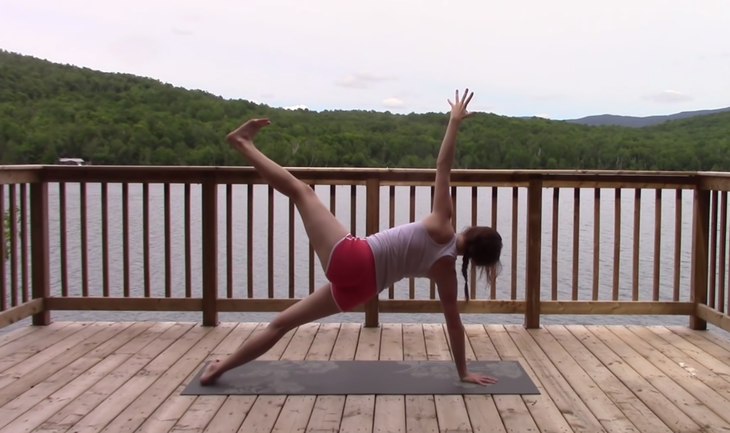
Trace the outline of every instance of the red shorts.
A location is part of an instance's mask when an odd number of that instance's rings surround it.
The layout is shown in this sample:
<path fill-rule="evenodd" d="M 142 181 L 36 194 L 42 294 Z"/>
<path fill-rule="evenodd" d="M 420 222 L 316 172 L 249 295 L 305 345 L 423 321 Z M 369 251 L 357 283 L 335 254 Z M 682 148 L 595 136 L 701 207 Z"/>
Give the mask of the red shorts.
<path fill-rule="evenodd" d="M 366 240 L 348 234 L 334 247 L 329 259 L 326 275 L 331 284 L 332 293 L 335 301 L 342 312 L 347 312 L 368 300 L 377 294 L 376 283 L 375 263 L 372 251 Z"/>

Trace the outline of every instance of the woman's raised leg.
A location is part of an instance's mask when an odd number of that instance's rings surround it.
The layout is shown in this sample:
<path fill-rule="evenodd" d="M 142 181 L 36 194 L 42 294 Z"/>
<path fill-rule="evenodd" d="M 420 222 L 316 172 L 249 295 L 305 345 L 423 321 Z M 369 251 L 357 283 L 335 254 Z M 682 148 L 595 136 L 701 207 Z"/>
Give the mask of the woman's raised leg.
<path fill-rule="evenodd" d="M 205 386 L 213 384 L 225 372 L 258 358 L 269 350 L 289 331 L 299 326 L 341 312 L 332 295 L 330 284 L 327 283 L 302 300 L 293 305 L 277 315 L 267 327 L 253 335 L 231 355 L 223 361 L 217 360 L 210 362 L 201 376 L 200 383 Z"/>
<path fill-rule="evenodd" d="M 288 171 L 266 156 L 255 147 L 253 140 L 260 129 L 270 124 L 269 119 L 250 119 L 226 136 L 229 144 L 241 153 L 252 165 L 267 182 L 280 192 L 293 199 L 295 205 L 302 219 L 306 231 L 313 248 L 317 255 L 325 272 L 326 272 L 331 251 L 336 244 L 348 234 L 348 230 L 342 225 L 324 204 L 310 187 L 299 180 Z"/>

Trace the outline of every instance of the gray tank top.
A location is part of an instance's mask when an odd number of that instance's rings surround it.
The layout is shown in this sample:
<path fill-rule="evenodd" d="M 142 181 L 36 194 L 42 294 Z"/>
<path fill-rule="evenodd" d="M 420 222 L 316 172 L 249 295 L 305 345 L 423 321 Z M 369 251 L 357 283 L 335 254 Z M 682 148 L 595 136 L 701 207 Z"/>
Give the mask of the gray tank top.
<path fill-rule="evenodd" d="M 379 293 L 392 284 L 405 278 L 416 277 L 428 277 L 428 273 L 433 263 L 442 257 L 447 255 L 456 258 L 456 235 L 445 244 L 436 243 L 429 235 L 425 225 L 420 221 L 394 227 L 365 237 L 373 253 L 376 271 L 376 280 Z"/>

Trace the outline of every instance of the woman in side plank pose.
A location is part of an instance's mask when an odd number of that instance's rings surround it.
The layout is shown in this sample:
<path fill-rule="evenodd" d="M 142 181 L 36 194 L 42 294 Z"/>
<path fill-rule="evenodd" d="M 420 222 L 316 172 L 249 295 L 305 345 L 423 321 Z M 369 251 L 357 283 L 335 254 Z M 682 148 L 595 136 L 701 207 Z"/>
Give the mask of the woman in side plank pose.
<path fill-rule="evenodd" d="M 466 281 L 469 262 L 485 270 L 489 279 L 499 264 L 502 245 L 501 235 L 491 227 L 470 227 L 458 234 L 454 232 L 451 221 L 453 214 L 452 201 L 449 190 L 457 132 L 462 120 L 472 115 L 466 108 L 473 96 L 467 89 L 461 100 L 457 89 L 454 102 L 448 101 L 451 107 L 450 120 L 438 155 L 433 206 L 432 212 L 422 220 L 388 229 L 362 239 L 351 235 L 323 203 L 311 188 L 259 151 L 253 143 L 256 134 L 271 122 L 267 119 L 250 119 L 228 135 L 226 140 L 244 156 L 270 185 L 293 200 L 301 217 L 310 241 L 320 261 L 328 281 L 307 297 L 277 315 L 265 328 L 248 339 L 238 350 L 223 361 L 216 360 L 208 364 L 200 379 L 201 385 L 211 385 L 225 372 L 256 359 L 268 351 L 289 331 L 299 326 L 341 312 L 347 312 L 376 296 L 392 283 L 407 277 L 427 277 L 436 282 L 458 375 L 462 381 L 484 385 L 497 382 L 495 378 L 469 372 L 466 365 L 464 331 L 457 305 L 457 285 L 456 260 L 458 255 L 463 255 L 462 272 Z M 464 290 L 468 302 L 468 290 L 465 282 Z"/>

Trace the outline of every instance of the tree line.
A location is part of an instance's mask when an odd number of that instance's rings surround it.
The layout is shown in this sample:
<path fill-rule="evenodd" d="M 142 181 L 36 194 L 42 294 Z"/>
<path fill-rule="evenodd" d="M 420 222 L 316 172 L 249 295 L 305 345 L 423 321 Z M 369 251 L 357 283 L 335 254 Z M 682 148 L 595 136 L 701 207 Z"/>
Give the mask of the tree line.
<path fill-rule="evenodd" d="M 47 164 L 56 162 L 59 157 L 79 157 L 96 164 L 135 165 L 238 165 L 247 164 L 224 140 L 225 134 L 247 117 L 268 116 L 274 124 L 261 133 L 257 142 L 262 151 L 281 164 L 288 166 L 400 167 L 433 167 L 449 115 L 437 113 L 399 115 L 387 112 L 330 110 L 321 112 L 279 109 L 243 100 L 228 100 L 200 90 L 188 90 L 152 79 L 117 73 L 104 73 L 85 68 L 59 64 L 0 50 L 0 164 Z M 461 126 L 455 164 L 459 168 L 542 169 L 730 170 L 730 113 L 721 113 L 668 122 L 648 127 L 590 126 L 537 118 L 523 119 L 478 112 Z"/>

